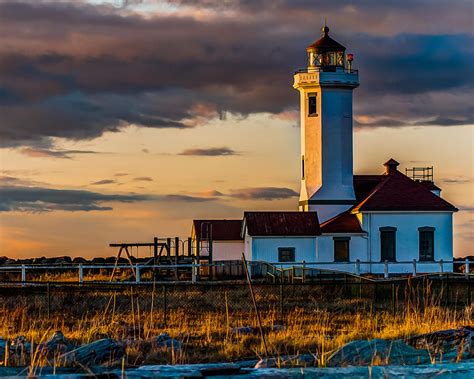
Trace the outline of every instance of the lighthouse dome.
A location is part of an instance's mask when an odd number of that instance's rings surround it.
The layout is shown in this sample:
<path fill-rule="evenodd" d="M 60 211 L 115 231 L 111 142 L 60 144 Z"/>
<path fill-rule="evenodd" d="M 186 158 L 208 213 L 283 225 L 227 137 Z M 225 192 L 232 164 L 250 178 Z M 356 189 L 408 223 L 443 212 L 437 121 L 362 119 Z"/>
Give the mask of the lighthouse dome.
<path fill-rule="evenodd" d="M 309 67 L 320 67 L 324 69 L 334 69 L 337 67 L 345 67 L 345 47 L 330 37 L 329 36 L 329 28 L 325 25 L 322 29 L 322 37 L 307 47 L 306 49 L 308 53 L 309 63 Z"/>

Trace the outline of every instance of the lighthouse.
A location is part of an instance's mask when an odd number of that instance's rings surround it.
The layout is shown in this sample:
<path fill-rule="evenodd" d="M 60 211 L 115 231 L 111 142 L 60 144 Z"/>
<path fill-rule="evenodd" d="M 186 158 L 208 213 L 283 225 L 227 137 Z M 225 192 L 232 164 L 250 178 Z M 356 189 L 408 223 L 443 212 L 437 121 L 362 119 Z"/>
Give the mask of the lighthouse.
<path fill-rule="evenodd" d="M 353 184 L 353 163 L 352 90 L 359 86 L 358 72 L 352 69 L 352 54 L 346 54 L 346 48 L 329 36 L 329 28 L 325 25 L 322 29 L 322 37 L 307 47 L 308 62 L 307 67 L 295 73 L 293 87 L 300 92 L 301 154 L 301 188 L 299 202 L 299 211 L 317 211 L 321 223 L 353 206 L 356 201 Z"/>

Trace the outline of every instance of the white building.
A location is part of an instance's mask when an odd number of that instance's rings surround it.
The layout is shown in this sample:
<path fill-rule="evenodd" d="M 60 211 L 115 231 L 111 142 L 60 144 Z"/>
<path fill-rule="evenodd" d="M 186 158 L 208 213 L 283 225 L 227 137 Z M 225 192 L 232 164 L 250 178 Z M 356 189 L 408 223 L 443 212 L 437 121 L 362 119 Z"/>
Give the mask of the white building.
<path fill-rule="evenodd" d="M 225 219 L 221 220 L 193 220 L 191 235 L 195 252 L 199 249 L 199 254 L 205 256 L 211 255 L 211 261 L 236 260 L 241 260 L 244 243 L 241 233 L 242 219 Z"/>
<path fill-rule="evenodd" d="M 353 175 L 352 91 L 359 85 L 358 72 L 352 69 L 352 54 L 346 54 L 345 47 L 329 37 L 329 28 L 325 25 L 322 37 L 307 48 L 308 67 L 294 74 L 294 86 L 300 94 L 301 146 L 301 190 L 299 202 L 299 212 L 245 212 L 241 227 L 241 236 L 243 240 L 235 244 L 235 249 L 243 249 L 248 260 L 284 264 L 305 262 L 309 266 L 350 272 L 395 274 L 452 271 L 453 247 L 453 213 L 458 210 L 440 196 L 441 189 L 434 185 L 432 175 L 411 178 L 397 170 L 399 163 L 392 159 L 386 161 L 384 173 L 373 175 Z M 219 255 L 220 259 L 234 259 L 235 255 L 229 252 Z"/>

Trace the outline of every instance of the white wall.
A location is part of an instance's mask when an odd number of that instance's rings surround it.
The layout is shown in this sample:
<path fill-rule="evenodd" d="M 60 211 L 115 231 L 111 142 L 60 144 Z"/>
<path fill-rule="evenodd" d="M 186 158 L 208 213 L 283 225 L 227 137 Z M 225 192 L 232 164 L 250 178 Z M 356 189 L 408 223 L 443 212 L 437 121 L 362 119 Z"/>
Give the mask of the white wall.
<path fill-rule="evenodd" d="M 412 262 L 414 259 L 419 260 L 419 233 L 418 228 L 427 226 L 435 228 L 434 237 L 434 257 L 435 261 L 443 260 L 448 261 L 453 260 L 453 240 L 452 213 L 448 212 L 401 212 L 399 213 L 363 213 L 362 218 L 362 223 L 363 229 L 369 232 L 368 251 L 368 260 L 374 262 L 380 262 L 381 257 L 380 244 L 380 227 L 384 227 L 388 226 L 397 228 L 396 237 L 396 262 L 405 261 Z M 439 264 L 421 263 L 420 262 L 418 272 L 440 272 Z M 404 272 L 411 273 L 413 269 L 413 265 L 409 263 L 402 265 L 391 265 L 390 272 Z M 383 272 L 383 265 L 378 264 L 372 266 L 373 272 Z M 452 264 L 444 264 L 443 271 L 452 271 Z"/>
<path fill-rule="evenodd" d="M 316 258 L 316 237 L 251 237 L 251 260 L 254 261 L 278 262 L 278 247 L 291 247 L 295 248 L 295 262 L 301 263 L 303 260 L 307 262 L 314 262 Z"/>
<path fill-rule="evenodd" d="M 213 241 L 213 261 L 232 260 L 242 260 L 242 253 L 244 250 L 244 241 Z"/>
<path fill-rule="evenodd" d="M 335 234 L 329 235 L 325 234 L 319 237 L 318 237 L 317 260 L 320 262 L 329 262 L 334 261 L 334 237 L 350 237 L 349 254 L 349 261 L 355 261 L 358 259 L 361 261 L 368 261 L 367 250 L 367 237 L 359 235 L 351 235 Z"/>

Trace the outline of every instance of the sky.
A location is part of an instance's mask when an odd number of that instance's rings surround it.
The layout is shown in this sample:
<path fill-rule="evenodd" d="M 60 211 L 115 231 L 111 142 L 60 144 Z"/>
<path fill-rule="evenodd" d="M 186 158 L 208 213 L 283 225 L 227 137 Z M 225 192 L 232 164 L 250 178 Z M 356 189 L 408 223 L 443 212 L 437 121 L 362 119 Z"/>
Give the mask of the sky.
<path fill-rule="evenodd" d="M 318 1 L 286 0 L 57 0 L 0 0 L 0 233 L 0 254 L 16 258 L 65 255 L 89 257 L 116 254 L 107 245 L 112 242 L 149 242 L 155 237 L 189 236 L 192 218 L 241 218 L 244 210 L 297 210 L 300 165 L 299 95 L 292 87 L 294 70 L 306 66 L 306 46 L 318 38 L 326 17 L 331 36 L 354 54 L 353 67 L 359 70 L 360 87 L 354 92 L 354 169 L 356 174 L 382 173 L 382 164 L 392 157 L 401 163 L 400 169 L 417 166 L 434 166 L 435 183 L 443 189 L 442 196 L 461 210 L 454 216 L 454 250 L 456 256 L 474 255 L 474 101 L 473 1 L 405 0 Z"/>

